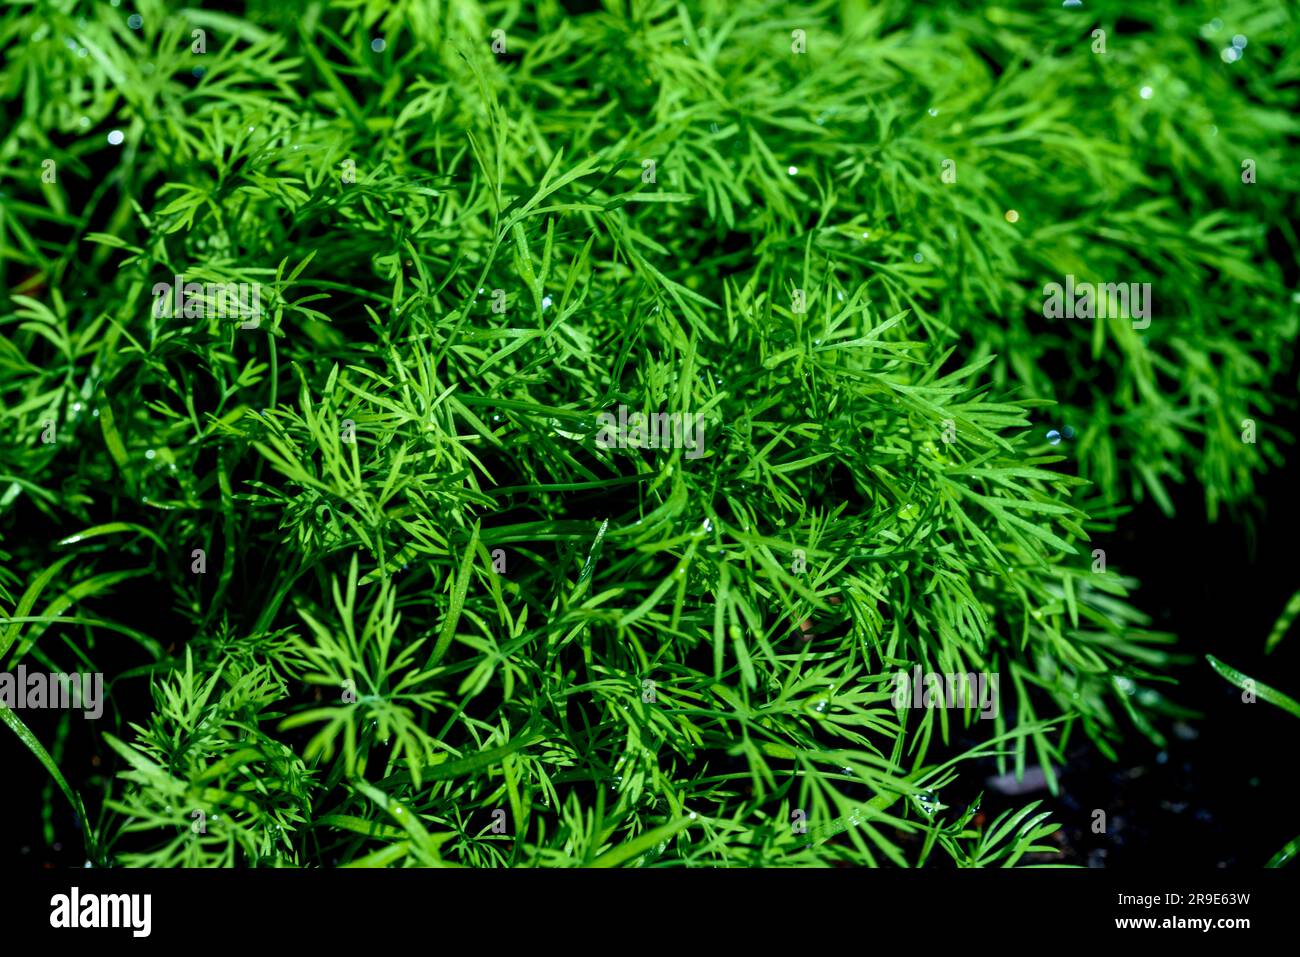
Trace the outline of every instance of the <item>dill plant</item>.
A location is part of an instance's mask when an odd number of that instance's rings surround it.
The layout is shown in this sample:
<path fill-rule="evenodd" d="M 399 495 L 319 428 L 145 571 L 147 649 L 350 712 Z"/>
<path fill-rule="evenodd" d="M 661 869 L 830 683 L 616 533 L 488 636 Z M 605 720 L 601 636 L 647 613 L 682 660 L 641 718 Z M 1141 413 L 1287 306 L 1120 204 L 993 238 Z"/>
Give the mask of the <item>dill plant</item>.
<path fill-rule="evenodd" d="M 946 805 L 951 783 L 992 759 L 1004 770 L 1041 765 L 1052 787 L 1068 741 L 1083 738 L 1105 754 L 1133 733 L 1161 742 L 1173 645 L 1131 601 L 1133 580 L 1092 560 L 1090 543 L 1132 502 L 1196 480 L 1210 508 L 1242 504 L 1286 437 L 1270 424 L 1272 382 L 1288 365 L 1297 322 L 1284 134 L 1294 133 L 1293 13 L 1228 1 L 1215 7 L 1227 30 L 1251 35 L 1244 59 L 1225 64 L 1199 10 L 1163 0 L 1058 9 L 1029 4 L 627 2 L 571 13 L 559 2 L 426 4 L 417 0 L 248 4 L 245 12 L 48 0 L 3 10 L 3 309 L 0 315 L 4 561 L 0 663 L 112 664 L 115 688 L 148 690 L 139 709 L 114 708 L 93 736 L 104 771 L 61 764 L 67 721 L 48 750 L 14 710 L 0 709 L 80 820 L 91 862 L 132 866 L 735 865 L 1013 865 L 1048 850 L 1055 825 L 1032 803 L 981 823 L 977 804 Z M 1149 330 L 1043 319 L 1041 285 L 1069 274 L 1154 282 L 1158 307 Z M 999 716 L 893 707 L 893 677 L 911 667 L 1002 676 Z M 200 282 L 260 283 L 267 311 L 255 329 L 216 317 L 156 316 L 149 289 L 180 272 Z M 601 448 L 596 416 L 614 407 L 704 415 L 707 451 Z M 1239 182 L 1239 153 L 1258 159 L 1259 183 Z M 1236 421 L 1258 418 L 1261 441 L 1242 444 Z M 1094 28 L 1109 30 L 1108 53 L 1092 52 Z"/>

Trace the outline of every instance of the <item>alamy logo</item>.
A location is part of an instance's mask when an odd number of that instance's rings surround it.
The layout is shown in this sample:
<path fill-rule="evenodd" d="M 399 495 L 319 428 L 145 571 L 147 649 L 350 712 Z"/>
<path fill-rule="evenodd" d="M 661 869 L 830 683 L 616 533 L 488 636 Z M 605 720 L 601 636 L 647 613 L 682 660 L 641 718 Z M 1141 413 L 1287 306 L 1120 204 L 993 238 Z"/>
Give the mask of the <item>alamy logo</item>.
<path fill-rule="evenodd" d="M 1048 318 L 1109 318 L 1132 319 L 1133 329 L 1145 329 L 1150 325 L 1151 283 L 1107 283 L 1103 284 L 1081 283 L 1076 284 L 1074 275 L 1069 274 L 1064 285 L 1054 282 L 1045 285 L 1043 291 L 1044 296 L 1043 315 Z"/>
<path fill-rule="evenodd" d="M 687 459 L 696 459 L 704 455 L 704 416 L 699 413 L 654 413 L 648 416 L 640 412 L 629 412 L 625 405 L 619 405 L 617 418 L 613 413 L 601 413 L 596 417 L 600 427 L 595 440 L 600 448 L 636 448 L 685 449 Z"/>
<path fill-rule="evenodd" d="M 11 710 L 38 709 L 82 709 L 87 719 L 99 719 L 103 711 L 103 673 L 28 673 L 25 665 L 19 665 L 16 675 L 9 672 L 0 672 L 0 703 Z"/>
<path fill-rule="evenodd" d="M 153 315 L 157 318 L 242 318 L 252 320 L 241 324 L 246 329 L 256 328 L 260 324 L 261 308 L 261 284 L 241 282 L 211 283 L 185 282 L 184 274 L 176 274 L 171 282 L 155 283 L 152 292 L 154 301 Z"/>
<path fill-rule="evenodd" d="M 999 679 L 998 673 L 945 673 L 923 672 L 918 664 L 910 675 L 905 671 L 897 671 L 894 680 L 895 689 L 892 698 L 895 708 L 960 708 L 969 704 L 978 706 L 980 718 L 997 718 L 999 711 L 998 695 Z"/>
<path fill-rule="evenodd" d="M 59 894 L 52 897 L 50 923 L 52 928 L 130 928 L 136 938 L 149 937 L 151 930 L 151 894 L 89 894 L 82 896 L 75 885 L 69 894 Z"/>

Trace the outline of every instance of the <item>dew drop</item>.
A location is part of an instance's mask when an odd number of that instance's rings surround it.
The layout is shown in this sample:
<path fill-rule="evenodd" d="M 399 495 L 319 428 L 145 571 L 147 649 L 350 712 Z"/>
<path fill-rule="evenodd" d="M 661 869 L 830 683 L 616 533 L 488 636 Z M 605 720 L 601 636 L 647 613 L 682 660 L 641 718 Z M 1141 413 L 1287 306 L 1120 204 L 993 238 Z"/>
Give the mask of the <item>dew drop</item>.
<path fill-rule="evenodd" d="M 1053 429 L 1047 432 L 1047 439 L 1051 445 L 1058 445 L 1061 440 L 1061 435 L 1058 431 Z"/>
<path fill-rule="evenodd" d="M 143 22 L 142 16 L 138 14 L 133 14 L 128 17 L 127 23 L 129 28 L 135 30 L 141 29 Z"/>
<path fill-rule="evenodd" d="M 788 175 L 793 176 L 798 173 L 798 168 L 794 166 L 790 166 L 788 169 Z"/>
<path fill-rule="evenodd" d="M 1243 50 L 1246 48 L 1248 41 L 1246 35 L 1238 34 L 1233 37 L 1231 42 L 1233 47 L 1239 50 Z"/>
<path fill-rule="evenodd" d="M 386 47 L 386 40 L 383 38 L 374 38 L 371 42 L 370 46 L 373 52 L 383 52 Z"/>
<path fill-rule="evenodd" d="M 120 145 L 124 140 L 124 134 L 119 130 L 113 130 L 108 133 L 107 140 L 110 145 Z"/>
<path fill-rule="evenodd" d="M 1221 52 L 1221 57 L 1224 62 L 1230 63 L 1235 62 L 1241 58 L 1241 50 L 1234 46 L 1225 47 Z"/>
<path fill-rule="evenodd" d="M 1139 89 L 1139 94 L 1142 99 L 1148 100 L 1152 98 L 1154 92 L 1152 86 L 1144 86 Z"/>

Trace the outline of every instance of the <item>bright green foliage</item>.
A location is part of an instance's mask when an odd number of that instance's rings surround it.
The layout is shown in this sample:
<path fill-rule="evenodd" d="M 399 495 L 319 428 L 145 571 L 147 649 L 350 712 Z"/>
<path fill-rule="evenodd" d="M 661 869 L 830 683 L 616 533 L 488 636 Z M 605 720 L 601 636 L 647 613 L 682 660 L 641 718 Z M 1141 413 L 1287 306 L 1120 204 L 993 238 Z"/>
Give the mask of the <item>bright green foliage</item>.
<path fill-rule="evenodd" d="M 0 309 L 1 503 L 6 544 L 0 662 L 74 666 L 108 652 L 141 665 L 117 681 L 150 683 L 154 710 L 106 717 L 102 754 L 118 775 L 85 788 L 91 856 L 130 865 L 689 865 L 1021 863 L 1055 827 L 1030 805 L 977 827 L 974 807 L 945 808 L 943 789 L 991 755 L 1007 768 L 1059 764 L 1071 734 L 1105 751 L 1135 730 L 1158 741 L 1172 636 L 1149 631 L 1123 574 L 1096 566 L 1089 541 L 1131 498 L 1195 479 L 1211 507 L 1243 501 L 1284 437 L 1269 425 L 1271 380 L 1289 363 L 1298 314 L 1269 245 L 1294 261 L 1287 153 L 1297 93 L 1291 14 L 1228 2 L 1207 13 L 1165 0 L 1062 9 L 1050 4 L 635 2 L 570 16 L 559 4 L 374 2 L 251 5 L 250 19 L 147 3 L 135 31 L 124 7 L 63 1 L 4 8 L 0 92 L 18 117 L 0 144 L 0 263 L 12 292 Z M 1089 281 L 1154 283 L 1152 324 L 1043 318 L 1041 287 L 1070 273 Z M 999 675 L 997 720 L 967 710 L 895 709 L 894 676 L 911 668 Z M 178 273 L 193 281 L 262 283 L 261 322 L 155 314 L 152 287 Z M 617 409 L 705 415 L 705 452 L 600 447 L 597 415 Z M 138 576 L 181 633 L 113 597 Z M 1242 61 L 1225 64 L 1218 51 L 1236 31 L 1251 36 Z M 1258 419 L 1259 443 L 1241 442 L 1239 419 Z M 1045 434 L 1068 423 L 1076 438 L 1054 449 Z M 1258 184 L 1239 181 L 1244 156 L 1258 160 Z M 1227 24 L 1210 40 L 1198 32 L 1212 14 Z"/>

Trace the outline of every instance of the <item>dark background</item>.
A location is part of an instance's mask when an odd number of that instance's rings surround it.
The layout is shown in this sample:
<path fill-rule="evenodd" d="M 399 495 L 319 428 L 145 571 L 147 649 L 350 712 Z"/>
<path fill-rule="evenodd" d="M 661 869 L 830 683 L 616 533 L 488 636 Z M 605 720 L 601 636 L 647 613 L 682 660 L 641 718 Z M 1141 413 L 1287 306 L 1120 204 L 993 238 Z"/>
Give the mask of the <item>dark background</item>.
<path fill-rule="evenodd" d="M 1181 704 L 1201 712 L 1202 718 L 1189 722 L 1194 739 L 1170 732 L 1166 752 L 1160 753 L 1135 736 L 1128 741 L 1117 766 L 1086 750 L 1064 770 L 1062 800 L 1050 802 L 1082 864 L 1110 867 L 1186 864 L 1199 868 L 1260 867 L 1300 831 L 1300 812 L 1292 800 L 1300 720 L 1267 702 L 1243 703 L 1241 691 L 1217 675 L 1203 659 L 1207 653 L 1281 692 L 1300 699 L 1300 620 L 1269 656 L 1264 654 L 1265 639 L 1291 596 L 1300 588 L 1300 564 L 1296 555 L 1300 518 L 1294 494 L 1300 483 L 1300 464 L 1292 447 L 1286 468 L 1271 471 L 1259 484 L 1257 512 L 1245 518 L 1224 516 L 1214 525 L 1207 523 L 1199 489 L 1188 484 L 1175 496 L 1176 520 L 1166 519 L 1152 503 L 1119 522 L 1117 547 L 1107 548 L 1107 559 L 1142 582 L 1134 603 L 1153 617 L 1152 627 L 1179 635 L 1178 651 L 1196 656 L 1193 663 L 1176 671 L 1180 685 L 1169 694 Z M 1092 808 L 1107 810 L 1109 834 L 1095 836 L 1090 830 Z M 1293 412 L 1285 429 L 1300 435 L 1300 424 Z"/>

